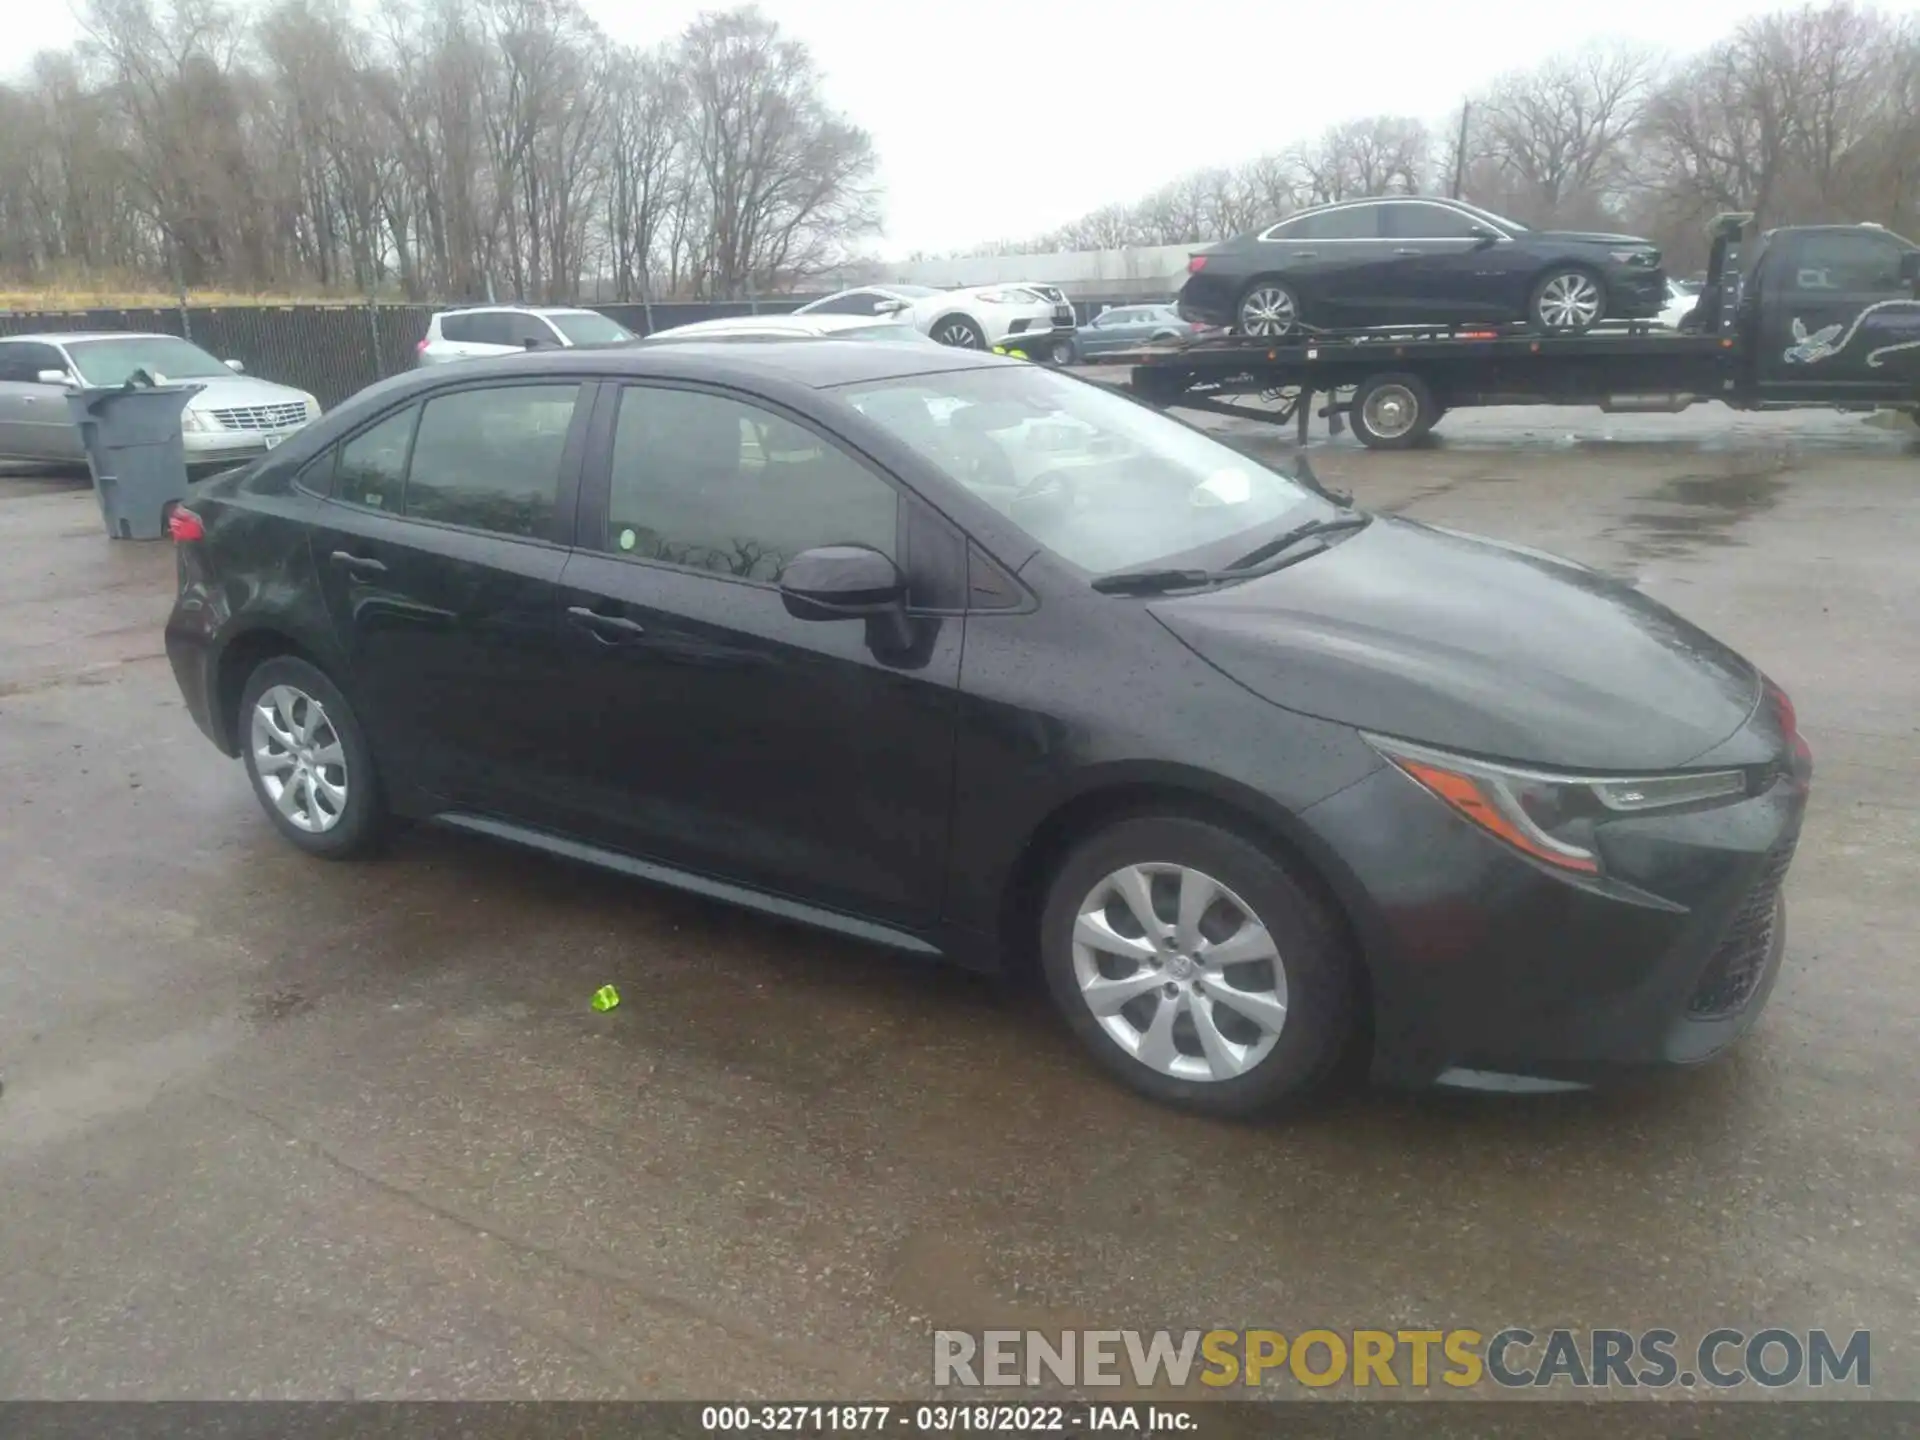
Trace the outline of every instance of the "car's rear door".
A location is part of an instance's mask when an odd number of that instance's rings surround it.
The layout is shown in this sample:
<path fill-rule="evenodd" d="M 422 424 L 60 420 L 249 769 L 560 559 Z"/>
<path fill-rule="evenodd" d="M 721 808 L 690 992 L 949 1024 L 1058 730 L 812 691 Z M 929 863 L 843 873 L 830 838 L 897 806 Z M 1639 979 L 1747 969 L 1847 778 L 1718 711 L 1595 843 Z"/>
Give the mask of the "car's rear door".
<path fill-rule="evenodd" d="M 1511 241 L 1488 241 L 1474 232 L 1478 222 L 1466 212 L 1428 201 L 1408 199 L 1383 202 L 1379 207 L 1386 253 L 1377 272 L 1377 302 L 1382 310 L 1401 323 L 1444 323 L 1504 319 L 1516 312 L 1510 301 L 1511 282 L 1506 263 Z"/>
<path fill-rule="evenodd" d="M 926 926 L 938 911 L 950 807 L 962 621 L 955 614 L 921 613 L 908 650 L 891 649 L 860 620 L 804 620 L 789 614 L 774 579 L 792 556 L 818 545 L 854 543 L 885 551 L 922 587 L 943 560 L 960 567 L 956 603 L 964 594 L 964 544 L 874 465 L 797 416 L 761 399 L 686 385 L 605 385 L 583 488 L 580 541 L 561 582 L 567 684 L 550 696 L 574 726 L 563 796 L 574 813 L 567 827 L 632 854 L 900 926 Z"/>
<path fill-rule="evenodd" d="M 1379 309 L 1376 270 L 1387 253 L 1379 232 L 1378 206 L 1370 204 L 1353 204 L 1305 214 L 1276 228 L 1278 265 L 1268 267 L 1280 269 L 1292 282 L 1311 323 L 1334 326 L 1363 326 L 1385 323 Z M 1276 241 L 1261 241 L 1263 249 Z"/>
<path fill-rule="evenodd" d="M 577 494 L 578 463 L 593 384 L 545 378 L 469 382 L 441 389 L 363 429 L 337 447 L 329 500 L 311 534 L 313 558 L 339 639 L 349 658 L 348 692 L 363 711 L 383 766 L 452 805 L 538 821 L 558 721 L 550 705 L 560 677 L 556 584 L 565 565 Z"/>
<path fill-rule="evenodd" d="M 1755 371 L 1762 397 L 1814 398 L 1861 402 L 1910 399 L 1920 388 L 1920 301 L 1900 272 L 1907 247 L 1893 235 L 1862 227 L 1788 231 L 1773 237 L 1759 267 L 1760 296 Z"/>

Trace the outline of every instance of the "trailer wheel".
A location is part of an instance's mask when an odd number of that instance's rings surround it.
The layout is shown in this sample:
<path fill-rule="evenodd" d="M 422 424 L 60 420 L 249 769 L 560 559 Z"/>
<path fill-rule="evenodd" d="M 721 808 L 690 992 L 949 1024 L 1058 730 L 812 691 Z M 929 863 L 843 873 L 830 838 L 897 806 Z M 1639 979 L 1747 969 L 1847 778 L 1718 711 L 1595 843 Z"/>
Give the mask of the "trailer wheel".
<path fill-rule="evenodd" d="M 1411 373 L 1387 373 L 1368 377 L 1356 387 L 1347 414 L 1355 434 L 1368 449 L 1405 449 L 1420 441 L 1438 419 L 1439 409 L 1425 381 Z"/>

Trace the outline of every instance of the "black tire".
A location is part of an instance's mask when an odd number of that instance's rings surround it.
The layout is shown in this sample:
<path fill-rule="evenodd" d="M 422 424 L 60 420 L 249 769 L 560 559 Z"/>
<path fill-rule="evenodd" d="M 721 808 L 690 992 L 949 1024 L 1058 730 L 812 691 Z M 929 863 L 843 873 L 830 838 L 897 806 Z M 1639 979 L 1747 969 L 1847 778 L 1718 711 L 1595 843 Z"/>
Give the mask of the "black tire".
<path fill-rule="evenodd" d="M 377 848 L 387 829 L 388 813 L 384 791 L 355 712 L 345 696 L 323 671 L 302 658 L 282 655 L 261 662 L 244 683 L 235 729 L 248 777 L 263 808 L 281 834 L 304 852 L 327 859 L 347 859 L 369 854 Z M 262 769 L 261 745 L 256 742 L 254 719 L 265 695 L 280 688 L 319 704 L 307 752 L 319 760 L 320 782 L 294 780 L 295 809 L 308 819 L 304 825 L 293 820 L 277 800 Z M 342 760 L 338 770 L 324 763 L 329 729 L 337 744 Z M 344 801 L 335 805 L 327 798 L 335 784 L 344 791 Z M 296 719 L 312 715 L 295 704 L 291 707 Z M 311 817 L 322 816 L 318 826 Z"/>
<path fill-rule="evenodd" d="M 1357 1023 L 1359 969 L 1331 915 L 1276 857 L 1230 830 L 1194 818 L 1166 815 L 1125 819 L 1089 837 L 1070 853 L 1051 882 L 1040 925 L 1041 966 L 1051 992 L 1066 1021 L 1099 1062 L 1122 1082 L 1159 1101 L 1215 1115 L 1246 1115 L 1274 1110 L 1311 1096 L 1335 1074 L 1352 1043 Z M 1074 935 L 1081 906 L 1106 878 L 1136 865 L 1183 867 L 1201 872 L 1231 893 L 1222 903 L 1246 908 L 1271 936 L 1285 983 L 1285 1015 L 1264 1056 L 1231 1078 L 1185 1078 L 1148 1065 L 1105 1028 L 1081 991 Z M 1182 1065 L 1206 1064 L 1193 1023 L 1195 1001 L 1183 996 L 1175 1004 L 1188 1006 L 1184 1036 L 1173 1023 Z M 1210 996 L 1226 977 L 1200 966 L 1198 980 L 1179 982 Z M 1162 1004 L 1166 995 L 1157 981 L 1137 998 Z M 1175 957 L 1171 956 L 1153 973 L 1173 976 Z M 1155 911 L 1165 919 L 1166 896 L 1154 894 Z M 1123 1010 L 1117 1015 L 1132 1026 L 1134 1016 Z M 1240 1026 L 1249 1026 L 1234 1012 L 1226 1016 Z M 1224 1014 L 1208 1000 L 1209 1014 Z"/>
<path fill-rule="evenodd" d="M 1234 327 L 1239 333 L 1255 338 L 1281 338 L 1298 331 L 1301 321 L 1301 309 L 1298 294 L 1289 283 L 1277 276 L 1263 276 L 1251 281 L 1236 301 Z M 1273 328 L 1261 328 L 1261 324 L 1251 313 L 1256 308 L 1283 317 Z"/>
<path fill-rule="evenodd" d="M 939 343 L 958 348 L 979 349 L 983 350 L 987 348 L 986 336 L 978 324 L 966 315 L 956 313 L 941 317 L 930 327 L 929 335 Z"/>
<path fill-rule="evenodd" d="M 1049 359 L 1055 366 L 1064 366 L 1074 364 L 1078 358 L 1076 345 L 1071 341 L 1055 341 L 1051 348 Z"/>
<path fill-rule="evenodd" d="M 1367 377 L 1355 389 L 1347 416 L 1356 437 L 1370 449 L 1406 449 L 1418 443 L 1430 430 L 1442 412 L 1424 381 L 1417 374 L 1394 372 Z"/>
<path fill-rule="evenodd" d="M 1580 265 L 1560 265 L 1546 272 L 1536 281 L 1529 298 L 1527 321 L 1533 329 L 1546 334 L 1581 334 L 1591 329 L 1606 318 L 1607 298 L 1605 282 L 1596 270 Z M 1570 320 L 1564 313 L 1550 314 L 1543 311 L 1543 305 L 1548 305 L 1549 296 L 1556 293 L 1556 286 L 1589 286 L 1596 303 L 1591 314 Z"/>

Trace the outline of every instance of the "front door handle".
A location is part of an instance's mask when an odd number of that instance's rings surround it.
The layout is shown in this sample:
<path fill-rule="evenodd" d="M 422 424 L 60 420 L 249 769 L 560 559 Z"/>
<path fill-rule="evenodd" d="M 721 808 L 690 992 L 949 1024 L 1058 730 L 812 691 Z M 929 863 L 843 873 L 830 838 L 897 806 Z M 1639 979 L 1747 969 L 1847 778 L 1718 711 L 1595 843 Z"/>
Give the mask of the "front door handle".
<path fill-rule="evenodd" d="M 615 637 L 632 637 L 645 635 L 645 627 L 637 622 L 622 616 L 604 614 L 583 606 L 568 607 L 567 614 L 574 623 L 594 633 L 600 638 L 609 640 Z"/>
<path fill-rule="evenodd" d="M 343 569 L 356 576 L 385 574 L 388 567 L 377 558 L 357 556 L 345 551 L 333 551 L 330 557 L 331 563 L 337 568 Z"/>
<path fill-rule="evenodd" d="M 1396 247 L 1392 253 L 1403 256 L 1413 256 L 1422 253 L 1417 247 Z"/>
<path fill-rule="evenodd" d="M 1291 258 L 1302 260 L 1317 258 L 1317 252 L 1311 251 L 1294 251 Z"/>

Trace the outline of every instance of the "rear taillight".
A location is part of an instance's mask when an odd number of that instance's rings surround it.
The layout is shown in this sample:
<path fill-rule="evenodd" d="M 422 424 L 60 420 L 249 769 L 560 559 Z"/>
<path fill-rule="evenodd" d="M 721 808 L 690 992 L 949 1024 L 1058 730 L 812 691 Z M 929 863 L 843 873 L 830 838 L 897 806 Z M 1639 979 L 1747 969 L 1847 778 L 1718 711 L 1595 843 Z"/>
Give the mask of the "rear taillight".
<path fill-rule="evenodd" d="M 428 348 L 429 340 L 423 337 L 416 345 L 416 349 L 417 353 L 425 353 Z"/>
<path fill-rule="evenodd" d="M 204 524 L 198 515 L 184 506 L 175 506 L 169 514 L 168 531 L 170 538 L 176 543 L 189 543 L 203 540 L 205 536 Z"/>
<path fill-rule="evenodd" d="M 1810 765 L 1812 758 L 1810 746 L 1798 730 L 1796 710 L 1792 701 L 1783 688 L 1769 678 L 1764 683 L 1767 695 L 1774 707 L 1778 724 L 1791 752 L 1803 766 Z"/>
<path fill-rule="evenodd" d="M 1190 274 L 1199 272 L 1205 269 L 1207 262 L 1207 256 L 1197 254 L 1190 257 L 1187 269 Z"/>

